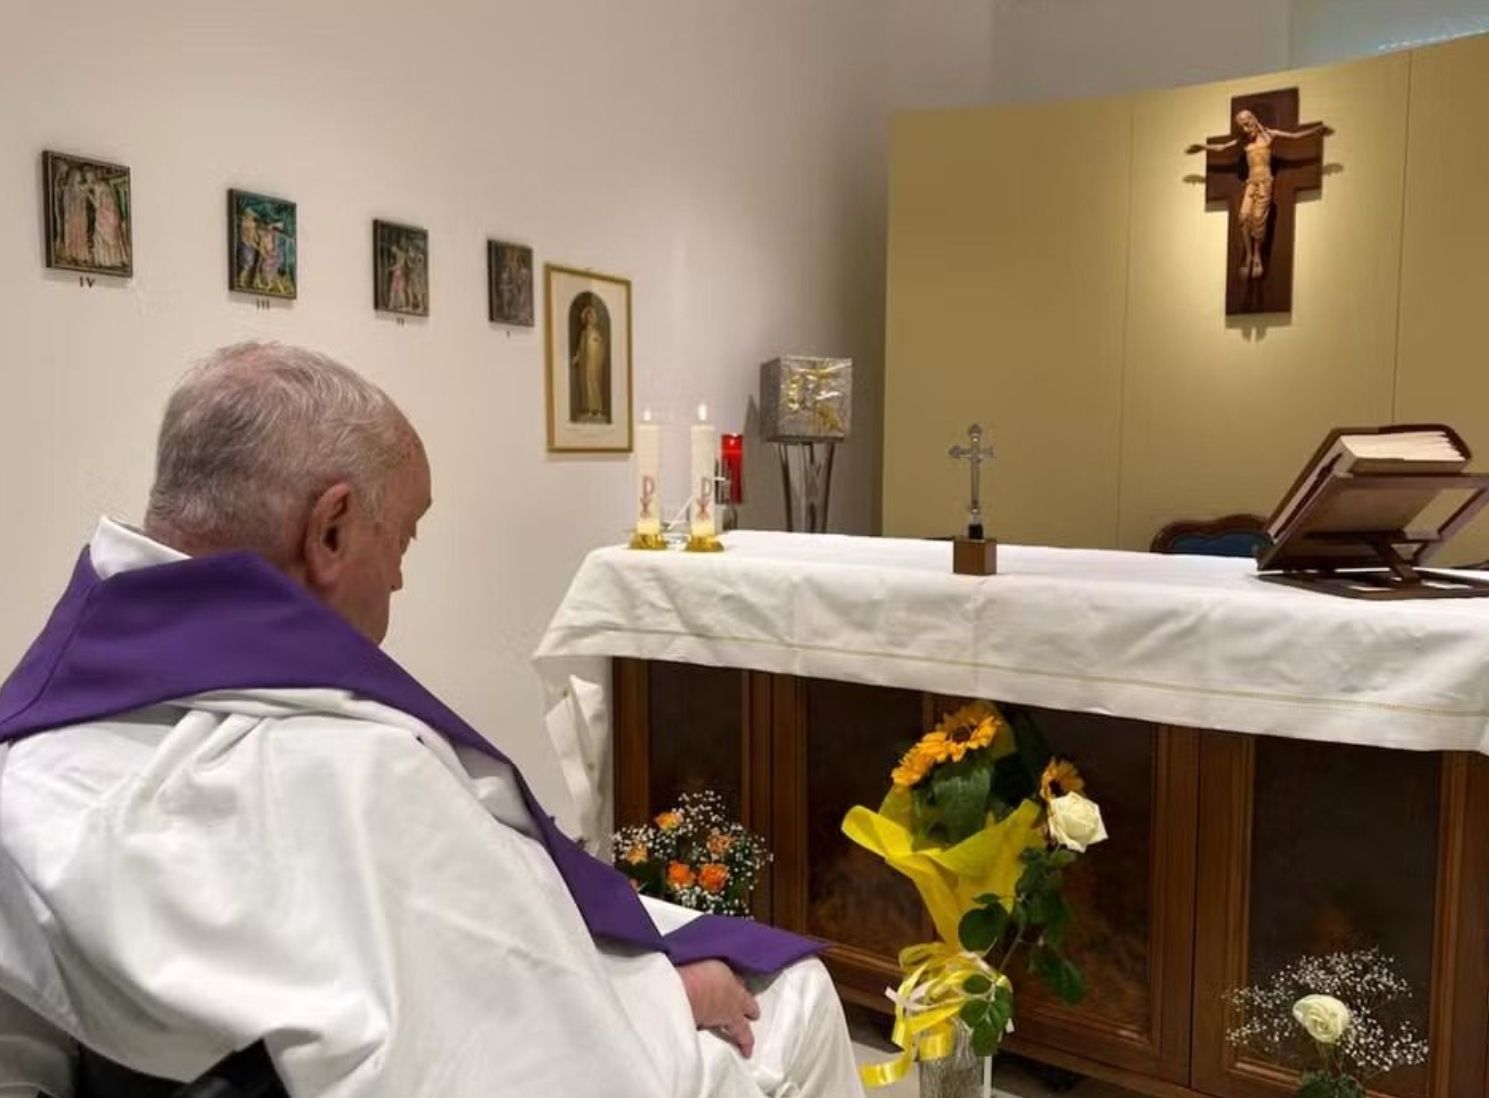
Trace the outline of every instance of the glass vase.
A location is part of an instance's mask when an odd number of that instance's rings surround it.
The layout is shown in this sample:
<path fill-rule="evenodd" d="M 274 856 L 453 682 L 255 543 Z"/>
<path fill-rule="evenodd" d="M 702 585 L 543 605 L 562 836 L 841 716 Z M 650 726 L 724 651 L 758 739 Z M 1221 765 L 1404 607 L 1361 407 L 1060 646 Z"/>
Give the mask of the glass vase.
<path fill-rule="evenodd" d="M 970 1029 L 960 1023 L 957 1027 L 957 1038 L 952 1054 L 944 1058 L 919 1062 L 920 1098 L 983 1098 L 984 1060 L 973 1054 Z"/>

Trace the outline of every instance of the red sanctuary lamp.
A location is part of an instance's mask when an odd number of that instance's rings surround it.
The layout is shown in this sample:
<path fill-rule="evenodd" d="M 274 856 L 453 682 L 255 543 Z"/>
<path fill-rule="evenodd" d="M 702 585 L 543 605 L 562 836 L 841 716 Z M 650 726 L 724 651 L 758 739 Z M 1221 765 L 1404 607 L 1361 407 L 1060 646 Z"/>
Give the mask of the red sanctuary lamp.
<path fill-rule="evenodd" d="M 743 459 L 743 436 L 739 434 L 726 434 L 721 434 L 721 467 L 723 475 L 727 480 L 727 498 L 720 502 L 726 502 L 733 507 L 743 503 L 743 481 L 742 477 Z"/>

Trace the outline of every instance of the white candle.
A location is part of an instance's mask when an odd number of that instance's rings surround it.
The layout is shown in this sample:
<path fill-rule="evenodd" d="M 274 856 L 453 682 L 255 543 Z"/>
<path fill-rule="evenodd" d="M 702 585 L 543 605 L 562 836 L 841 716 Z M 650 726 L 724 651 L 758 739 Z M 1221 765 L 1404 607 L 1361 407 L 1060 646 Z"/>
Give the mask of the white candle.
<path fill-rule="evenodd" d="M 659 483 L 661 436 L 660 425 L 652 422 L 652 414 L 648 409 L 643 416 L 643 422 L 637 426 L 635 444 L 635 496 L 637 507 L 636 535 L 656 536 L 661 534 Z"/>
<path fill-rule="evenodd" d="M 713 538 L 716 533 L 714 510 L 715 475 L 718 448 L 716 428 L 707 421 L 707 405 L 702 403 L 698 410 L 698 422 L 691 427 L 691 468 L 692 472 L 690 534 L 696 538 Z"/>

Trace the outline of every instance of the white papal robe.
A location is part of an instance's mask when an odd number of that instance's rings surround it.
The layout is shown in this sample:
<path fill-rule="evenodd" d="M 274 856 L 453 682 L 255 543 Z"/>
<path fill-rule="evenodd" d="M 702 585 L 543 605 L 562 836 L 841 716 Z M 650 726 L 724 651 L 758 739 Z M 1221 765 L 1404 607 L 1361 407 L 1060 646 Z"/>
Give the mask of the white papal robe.
<path fill-rule="evenodd" d="M 230 1051 L 264 1036 L 282 1078 L 295 1098 L 490 1098 L 494 1095 L 630 1098 L 843 1096 L 861 1093 L 840 1006 L 820 962 L 799 962 L 758 990 L 762 1011 L 750 1060 L 712 1033 L 696 1031 L 681 980 L 666 957 L 596 947 L 530 821 L 504 764 L 450 745 L 428 726 L 404 713 L 333 690 L 219 692 L 32 737 L 0 751 L 0 1085 L 67 1096 L 69 1043 L 74 1039 L 133 1069 L 186 1080 Z M 92 564 L 102 577 L 178 558 L 172 551 L 105 519 L 91 545 Z M 647 909 L 665 933 L 691 913 L 649 900 Z"/>

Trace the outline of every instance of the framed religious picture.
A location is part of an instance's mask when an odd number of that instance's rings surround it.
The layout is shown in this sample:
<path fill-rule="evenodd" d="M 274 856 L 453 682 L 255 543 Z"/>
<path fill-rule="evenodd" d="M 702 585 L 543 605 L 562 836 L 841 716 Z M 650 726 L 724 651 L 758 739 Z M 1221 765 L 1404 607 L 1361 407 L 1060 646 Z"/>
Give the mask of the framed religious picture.
<path fill-rule="evenodd" d="M 594 452 L 630 452 L 632 445 L 631 283 L 627 279 L 549 264 L 545 266 L 546 295 L 545 306 L 547 361 L 547 437 L 549 451 Z"/>
<path fill-rule="evenodd" d="M 533 287 L 532 249 L 526 246 L 489 240 L 487 244 L 489 316 L 492 323 L 532 328 L 535 323 Z"/>
<path fill-rule="evenodd" d="M 298 283 L 297 252 L 297 212 L 295 202 L 231 189 L 228 193 L 228 274 L 230 291 L 287 299 L 296 299 Z"/>
<path fill-rule="evenodd" d="M 48 151 L 43 153 L 44 203 L 47 267 L 127 278 L 132 276 L 132 194 L 129 168 L 119 165 Z"/>
<path fill-rule="evenodd" d="M 383 221 L 373 221 L 375 282 L 374 305 L 376 310 L 405 315 L 429 316 L 429 254 L 428 233 L 424 229 Z"/>

